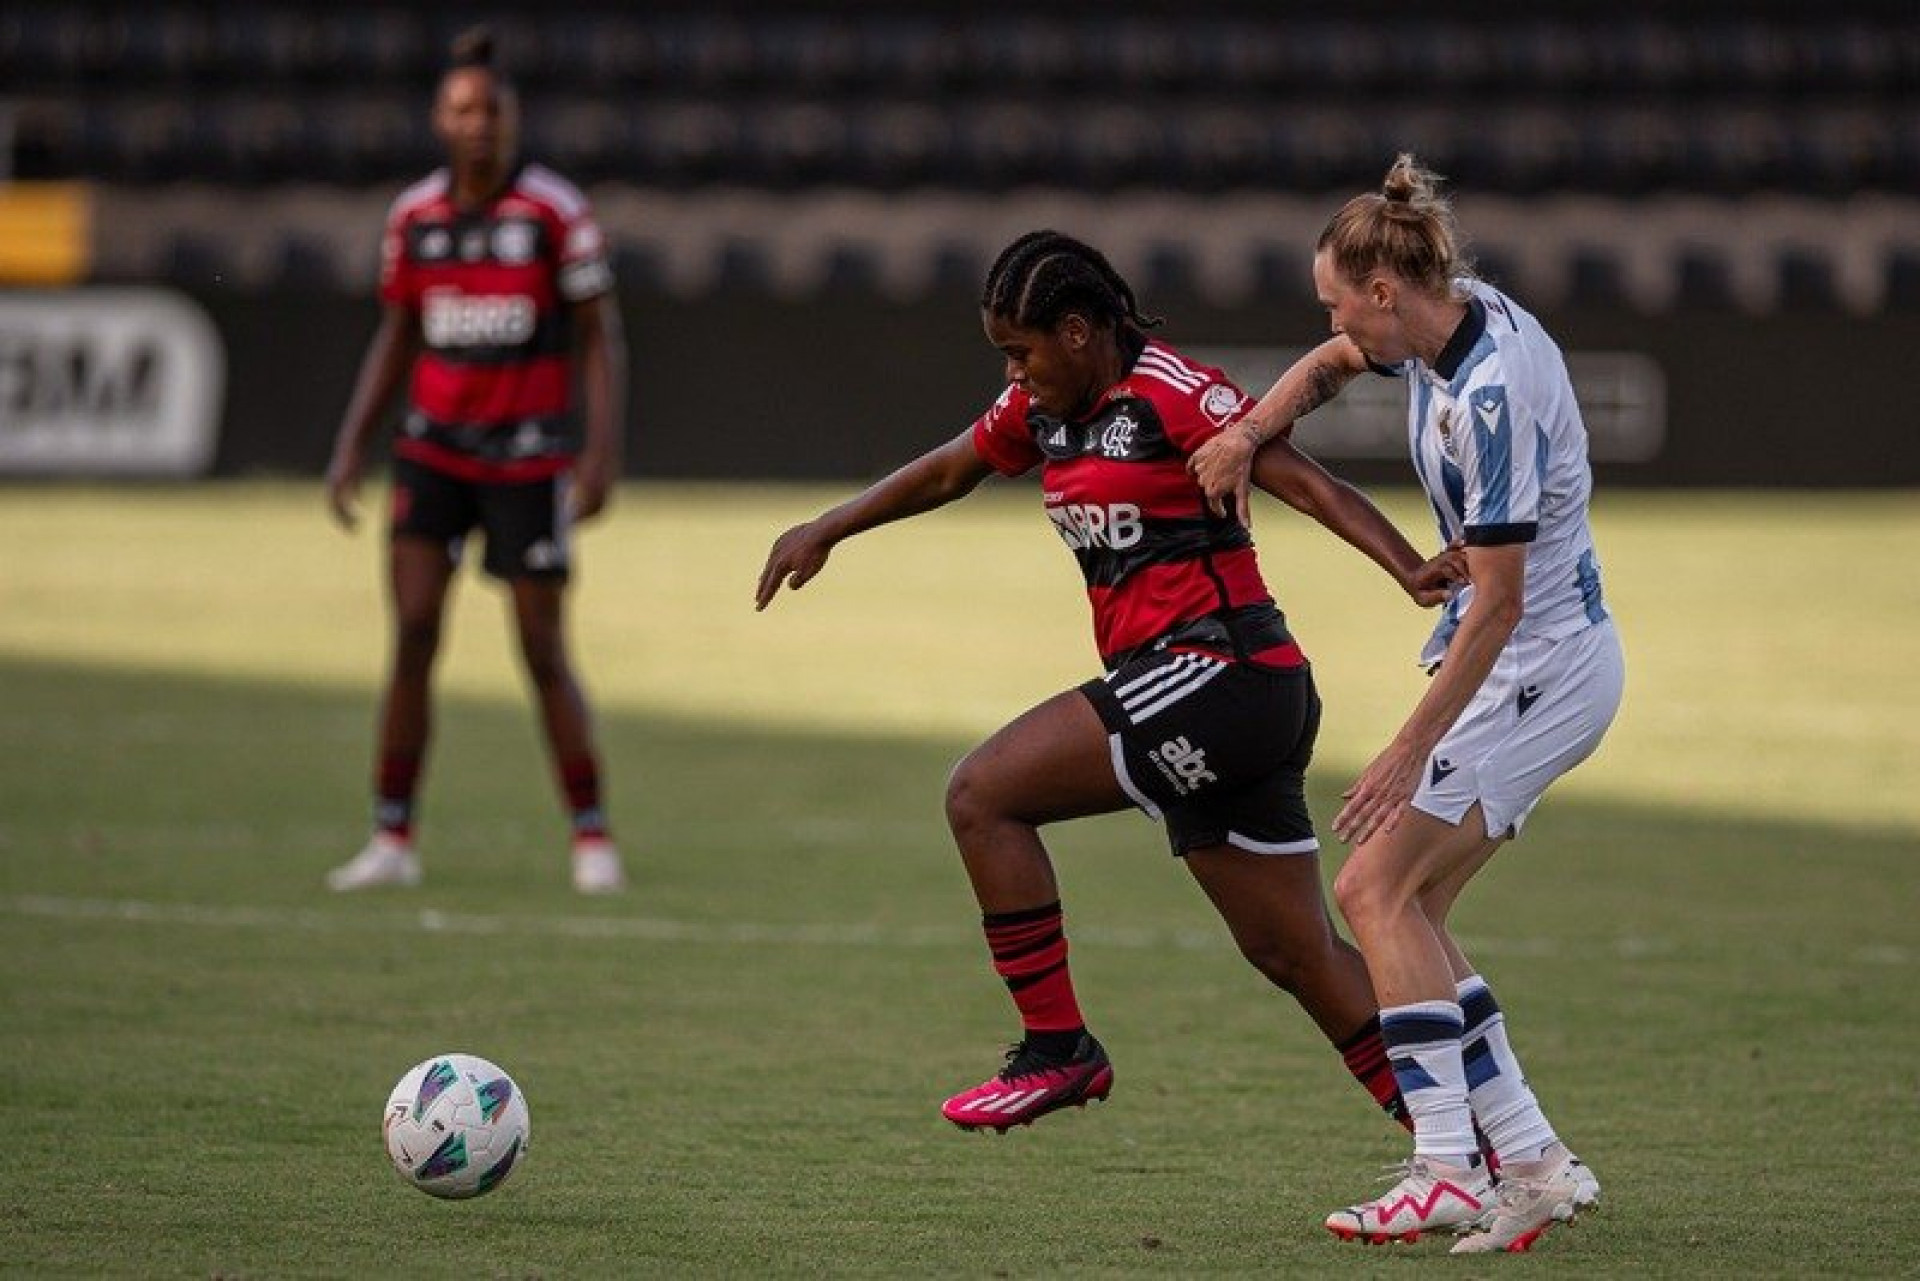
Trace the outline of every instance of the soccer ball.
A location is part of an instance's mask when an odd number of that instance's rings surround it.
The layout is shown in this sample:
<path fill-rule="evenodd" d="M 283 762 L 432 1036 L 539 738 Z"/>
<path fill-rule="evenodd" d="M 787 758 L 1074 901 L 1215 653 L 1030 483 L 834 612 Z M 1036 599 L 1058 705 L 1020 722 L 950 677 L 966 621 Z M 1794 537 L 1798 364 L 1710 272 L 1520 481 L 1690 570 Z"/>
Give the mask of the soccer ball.
<path fill-rule="evenodd" d="M 506 1179 L 526 1150 L 530 1129 L 528 1108 L 520 1088 L 502 1069 L 482 1058 L 461 1052 L 436 1055 L 413 1067 L 396 1084 L 386 1104 L 382 1130 L 388 1154 L 401 1179 L 433 1196 L 450 1199 L 472 1198 L 490 1192 Z"/>

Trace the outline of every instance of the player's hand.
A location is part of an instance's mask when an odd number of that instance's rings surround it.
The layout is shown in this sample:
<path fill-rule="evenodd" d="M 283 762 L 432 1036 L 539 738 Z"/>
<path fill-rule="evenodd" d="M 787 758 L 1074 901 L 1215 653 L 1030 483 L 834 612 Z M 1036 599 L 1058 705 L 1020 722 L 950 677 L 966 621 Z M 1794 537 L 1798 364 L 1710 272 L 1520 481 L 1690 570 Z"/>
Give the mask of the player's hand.
<path fill-rule="evenodd" d="M 770 551 L 756 590 L 756 611 L 764 610 L 784 583 L 796 591 L 812 579 L 825 565 L 834 543 L 821 529 L 819 520 L 790 528 L 776 540 Z"/>
<path fill-rule="evenodd" d="M 1424 609 L 1446 603 L 1459 588 L 1470 580 L 1464 542 L 1457 540 L 1444 551 L 1425 562 L 1415 570 L 1404 585 L 1411 598 Z"/>
<path fill-rule="evenodd" d="M 606 509 L 611 499 L 614 479 L 614 468 L 610 459 L 591 451 L 582 455 L 576 463 L 566 500 L 570 522 L 577 523 L 589 520 Z"/>
<path fill-rule="evenodd" d="M 357 528 L 359 488 L 362 466 L 360 450 L 350 448 L 336 452 L 328 467 L 325 482 L 328 505 L 335 520 L 345 530 L 351 531 Z"/>
<path fill-rule="evenodd" d="M 1359 778 L 1343 794 L 1344 803 L 1333 824 L 1335 835 L 1351 845 L 1361 844 L 1376 834 L 1390 832 L 1397 826 L 1416 790 L 1428 751 L 1418 751 L 1396 740 L 1376 757 Z"/>
<path fill-rule="evenodd" d="M 1232 427 L 1203 444 L 1188 460 L 1188 469 L 1205 494 L 1209 508 L 1218 516 L 1228 515 L 1227 499 L 1232 496 L 1232 512 L 1244 526 L 1250 526 L 1249 483 L 1251 463 L 1256 447 L 1249 435 L 1239 427 Z"/>

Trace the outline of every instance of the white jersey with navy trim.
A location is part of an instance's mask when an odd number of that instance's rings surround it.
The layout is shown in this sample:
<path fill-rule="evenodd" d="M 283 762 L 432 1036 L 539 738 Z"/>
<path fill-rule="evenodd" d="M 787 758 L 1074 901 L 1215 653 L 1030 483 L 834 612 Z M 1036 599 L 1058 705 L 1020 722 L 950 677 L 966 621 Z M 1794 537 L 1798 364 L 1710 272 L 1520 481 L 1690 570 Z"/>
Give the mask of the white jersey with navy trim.
<path fill-rule="evenodd" d="M 1462 538 L 1469 545 L 1527 544 L 1523 612 L 1515 637 L 1565 638 L 1608 618 L 1588 516 L 1591 479 L 1585 429 L 1560 350 L 1536 319 L 1487 283 L 1463 282 L 1469 313 L 1431 366 L 1417 357 L 1379 372 L 1405 377 L 1410 383 L 1409 436 L 1414 465 L 1436 515 L 1443 545 Z M 1439 661 L 1473 599 L 1470 585 L 1450 601 L 1421 657 L 1423 664 Z"/>

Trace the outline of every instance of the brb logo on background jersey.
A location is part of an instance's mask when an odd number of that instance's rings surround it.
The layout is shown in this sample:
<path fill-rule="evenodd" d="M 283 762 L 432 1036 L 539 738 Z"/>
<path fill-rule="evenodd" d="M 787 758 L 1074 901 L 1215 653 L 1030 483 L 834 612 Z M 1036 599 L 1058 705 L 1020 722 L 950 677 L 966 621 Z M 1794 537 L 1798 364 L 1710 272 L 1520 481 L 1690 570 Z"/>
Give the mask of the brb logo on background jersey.
<path fill-rule="evenodd" d="M 1068 546 L 1075 551 L 1099 549 L 1126 550 L 1140 543 L 1144 533 L 1140 507 L 1130 503 L 1096 504 L 1061 503 L 1047 506 L 1047 514 Z"/>
<path fill-rule="evenodd" d="M 1180 795 L 1187 795 L 1204 783 L 1218 782 L 1218 778 L 1207 766 L 1205 749 L 1194 746 L 1185 735 L 1161 743 L 1160 747 L 1148 755 L 1173 784 Z"/>
<path fill-rule="evenodd" d="M 433 348 L 518 346 L 533 337 L 536 321 L 536 308 L 533 298 L 523 295 L 467 295 L 454 290 L 431 290 L 425 296 L 422 315 L 422 328 L 426 343 Z"/>

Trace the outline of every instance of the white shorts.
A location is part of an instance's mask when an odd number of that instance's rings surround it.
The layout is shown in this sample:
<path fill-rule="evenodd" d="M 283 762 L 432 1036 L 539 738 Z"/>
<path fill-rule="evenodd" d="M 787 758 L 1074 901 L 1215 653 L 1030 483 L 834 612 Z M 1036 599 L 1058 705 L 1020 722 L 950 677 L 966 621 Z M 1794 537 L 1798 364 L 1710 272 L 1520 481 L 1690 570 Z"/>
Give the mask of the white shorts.
<path fill-rule="evenodd" d="M 1616 629 L 1609 619 L 1562 640 L 1515 639 L 1503 650 L 1480 690 L 1430 756 L 1422 783 L 1411 802 L 1415 808 L 1457 826 L 1476 802 L 1481 806 L 1489 837 L 1515 837 L 1549 785 L 1595 751 L 1621 704 L 1625 662 Z"/>

